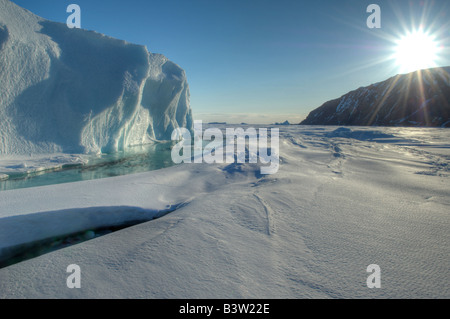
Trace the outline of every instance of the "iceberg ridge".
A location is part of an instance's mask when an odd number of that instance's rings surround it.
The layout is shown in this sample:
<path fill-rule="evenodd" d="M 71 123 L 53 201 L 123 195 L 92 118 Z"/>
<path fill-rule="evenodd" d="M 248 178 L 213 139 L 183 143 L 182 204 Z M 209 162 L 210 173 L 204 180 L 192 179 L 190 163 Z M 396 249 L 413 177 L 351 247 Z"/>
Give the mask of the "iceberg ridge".
<path fill-rule="evenodd" d="M 70 29 L 63 23 L 52 22 L 39 17 L 7 0 L 0 0 L 0 85 L 2 92 L 0 103 L 0 114 L 2 121 L 0 128 L 0 154 L 63 153 L 106 153 L 124 150 L 130 146 L 149 143 L 160 140 L 170 140 L 173 129 L 180 127 L 192 128 L 192 113 L 189 103 L 189 88 L 184 70 L 162 55 L 149 52 L 145 46 L 137 45 L 109 37 L 96 32 L 79 29 Z"/>

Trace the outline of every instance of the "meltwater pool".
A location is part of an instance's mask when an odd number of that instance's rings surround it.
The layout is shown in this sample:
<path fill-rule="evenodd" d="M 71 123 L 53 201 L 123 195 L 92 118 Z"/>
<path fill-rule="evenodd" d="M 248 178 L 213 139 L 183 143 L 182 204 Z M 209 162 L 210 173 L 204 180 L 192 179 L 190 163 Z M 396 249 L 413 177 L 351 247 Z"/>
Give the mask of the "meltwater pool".
<path fill-rule="evenodd" d="M 64 166 L 55 170 L 44 171 L 27 174 L 11 174 L 7 180 L 0 181 L 0 191 L 64 183 L 103 178 L 130 174 L 144 172 L 169 167 L 175 165 L 171 158 L 171 149 L 174 144 L 173 142 L 165 142 L 154 144 L 134 147 L 130 148 L 126 151 L 98 156 L 92 156 L 89 160 L 87 164 L 83 164 Z"/>

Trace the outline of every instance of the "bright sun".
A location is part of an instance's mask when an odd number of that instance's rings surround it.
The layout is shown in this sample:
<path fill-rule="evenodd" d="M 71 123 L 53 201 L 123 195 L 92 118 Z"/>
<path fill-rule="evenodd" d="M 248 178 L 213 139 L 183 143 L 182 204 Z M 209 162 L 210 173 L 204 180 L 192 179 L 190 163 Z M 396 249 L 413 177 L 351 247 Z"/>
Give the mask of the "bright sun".
<path fill-rule="evenodd" d="M 421 30 L 406 34 L 396 41 L 396 46 L 394 56 L 397 65 L 400 69 L 400 72 L 405 73 L 412 72 L 421 69 L 431 68 L 436 66 L 438 55 L 440 48 L 435 39 L 435 37 L 426 33 Z"/>

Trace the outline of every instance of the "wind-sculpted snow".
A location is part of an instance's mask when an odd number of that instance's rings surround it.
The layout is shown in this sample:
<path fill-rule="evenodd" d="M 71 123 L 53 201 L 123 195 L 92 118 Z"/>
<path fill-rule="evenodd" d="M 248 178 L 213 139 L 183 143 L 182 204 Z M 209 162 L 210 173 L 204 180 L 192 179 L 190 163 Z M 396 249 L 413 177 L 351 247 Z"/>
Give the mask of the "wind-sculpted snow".
<path fill-rule="evenodd" d="M 450 234 L 450 155 L 449 130 L 438 128 L 324 127 L 291 125 L 280 127 L 280 167 L 275 175 L 261 175 L 259 165 L 248 163 L 217 164 L 197 163 L 176 165 L 170 168 L 132 175 L 0 192 L 0 243 L 10 247 L 35 239 L 113 224 L 117 221 L 151 218 L 155 212 L 177 209 L 159 218 L 33 258 L 0 269 L 0 298 L 267 298 L 450 298 Z M 67 265 L 76 264 L 81 268 L 81 289 L 67 289 Z M 381 289 L 369 289 L 367 266 L 377 264 L 381 270 Z"/>
<path fill-rule="evenodd" d="M 0 115 L 2 119 L 0 154 L 54 153 L 58 152 L 89 153 L 112 152 L 125 149 L 130 146 L 143 144 L 158 140 L 169 140 L 173 129 L 179 127 L 192 128 L 192 116 L 189 104 L 189 89 L 185 73 L 181 68 L 160 54 L 149 53 L 145 47 L 114 39 L 95 32 L 78 29 L 69 29 L 65 24 L 48 21 L 38 17 L 6 0 L 0 0 L 0 85 L 2 92 L 0 103 Z"/>

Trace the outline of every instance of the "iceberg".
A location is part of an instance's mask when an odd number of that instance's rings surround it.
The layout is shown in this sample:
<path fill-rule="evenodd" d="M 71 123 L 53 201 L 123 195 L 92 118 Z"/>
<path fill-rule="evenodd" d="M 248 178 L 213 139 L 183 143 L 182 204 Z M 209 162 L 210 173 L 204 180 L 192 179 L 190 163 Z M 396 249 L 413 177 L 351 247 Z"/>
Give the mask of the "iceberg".
<path fill-rule="evenodd" d="M 0 155 L 16 155 L 52 153 L 73 153 L 96 154 L 120 151 L 132 146 L 170 139 L 174 128 L 183 127 L 192 130 L 192 111 L 189 104 L 189 87 L 184 70 L 161 54 L 150 53 L 145 46 L 133 44 L 92 31 L 68 28 L 66 24 L 49 21 L 37 16 L 7 0 L 0 0 L 0 86 L 1 90 L 0 109 Z"/>

